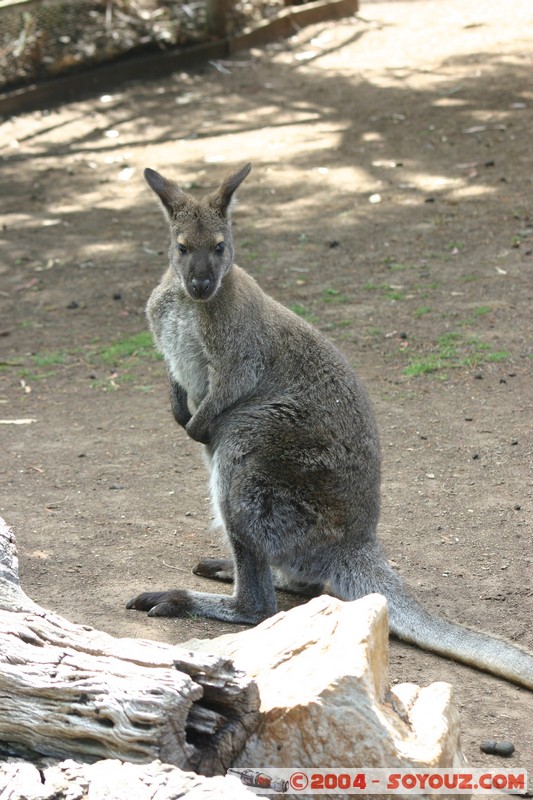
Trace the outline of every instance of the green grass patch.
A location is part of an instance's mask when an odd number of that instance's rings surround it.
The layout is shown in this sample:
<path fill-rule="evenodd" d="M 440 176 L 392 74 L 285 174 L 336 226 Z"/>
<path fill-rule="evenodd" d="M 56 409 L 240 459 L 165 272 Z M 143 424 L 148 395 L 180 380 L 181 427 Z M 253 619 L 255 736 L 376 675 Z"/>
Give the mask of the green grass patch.
<path fill-rule="evenodd" d="M 419 306 L 414 312 L 415 319 L 416 318 L 421 318 L 426 315 L 431 313 L 432 312 L 432 308 L 428 306 Z"/>
<path fill-rule="evenodd" d="M 435 354 L 430 354 L 424 357 L 414 358 L 408 366 L 403 370 L 403 374 L 407 376 L 414 377 L 436 372 L 443 367 L 443 361 Z"/>
<path fill-rule="evenodd" d="M 322 301 L 328 303 L 344 303 L 349 302 L 349 297 L 338 290 L 332 288 L 328 288 L 323 290 L 322 297 Z"/>
<path fill-rule="evenodd" d="M 57 370 L 50 370 L 43 372 L 35 372 L 31 369 L 25 368 L 17 371 L 17 376 L 25 381 L 29 384 L 39 382 L 37 381 L 43 380 L 57 376 Z"/>
<path fill-rule="evenodd" d="M 385 296 L 392 301 L 402 301 L 405 297 L 405 293 L 399 290 L 395 290 L 389 287 L 389 290 L 385 292 Z"/>
<path fill-rule="evenodd" d="M 387 265 L 390 270 L 394 272 L 397 272 L 409 270 L 416 269 L 416 265 L 414 264 L 392 262 Z"/>
<path fill-rule="evenodd" d="M 440 287 L 440 281 L 429 281 L 426 283 L 417 283 L 413 286 L 413 290 L 417 293 L 420 299 L 429 298 L 433 292 Z"/>
<path fill-rule="evenodd" d="M 310 311 L 300 304 L 295 303 L 289 306 L 289 308 L 292 312 L 301 317 L 310 323 L 314 323 L 318 322 L 318 317 L 314 313 Z"/>
<path fill-rule="evenodd" d="M 446 333 L 439 336 L 437 341 L 438 341 L 439 346 L 447 346 L 454 342 L 462 341 L 462 333 L 454 331 L 450 331 Z"/>
<path fill-rule="evenodd" d="M 489 343 L 481 341 L 477 335 L 468 339 L 467 343 L 474 351 L 479 352 L 488 351 L 491 349 L 491 345 Z"/>
<path fill-rule="evenodd" d="M 110 376 L 95 379 L 90 385 L 94 388 L 117 389 L 113 382 L 120 384 L 136 382 L 135 367 L 143 360 L 160 360 L 164 357 L 156 351 L 151 334 L 147 331 L 143 331 L 121 339 L 102 347 L 101 341 L 94 341 L 88 346 L 40 353 L 29 356 L 21 362 L 6 362 L 0 365 L 0 371 L 15 368 L 18 377 L 30 383 L 57 376 L 63 369 L 78 366 L 86 369 L 89 365 L 94 371 L 104 366 L 110 371 Z"/>
<path fill-rule="evenodd" d="M 32 356 L 33 364 L 38 367 L 46 367 L 60 365 L 64 364 L 67 359 L 69 354 L 63 351 L 57 351 L 55 352 L 45 353 Z"/>
<path fill-rule="evenodd" d="M 354 321 L 346 319 L 331 321 L 326 326 L 328 330 L 332 330 L 345 329 L 351 327 Z"/>
<path fill-rule="evenodd" d="M 493 307 L 486 305 L 481 305 L 476 307 L 471 311 L 471 315 L 458 324 L 464 327 L 472 326 L 475 325 L 486 316 L 494 311 Z"/>
<path fill-rule="evenodd" d="M 510 353 L 507 351 L 498 351 L 494 352 L 490 352 L 485 355 L 485 361 L 492 363 L 499 363 L 507 361 L 510 357 Z"/>
<path fill-rule="evenodd" d="M 465 339 L 459 331 L 450 331 L 437 337 L 432 353 L 418 354 L 404 350 L 400 351 L 410 360 L 402 372 L 407 376 L 413 377 L 433 373 L 439 373 L 439 377 L 443 378 L 443 370 L 447 370 L 459 368 L 476 368 L 485 363 L 499 363 L 507 361 L 511 354 L 507 351 L 492 351 L 490 343 L 482 341 L 477 337 L 472 337 Z"/>
<path fill-rule="evenodd" d="M 112 365 L 117 365 L 126 359 L 137 358 L 142 359 L 146 358 L 155 359 L 161 359 L 162 357 L 155 349 L 151 333 L 147 331 L 143 331 L 120 340 L 105 347 L 97 353 L 98 357 L 107 364 Z"/>
<path fill-rule="evenodd" d="M 368 282 L 363 285 L 363 289 L 366 291 L 379 291 L 383 293 L 389 300 L 396 301 L 403 300 L 405 296 L 404 292 L 398 290 L 386 283 L 378 284 L 372 282 Z"/>
<path fill-rule="evenodd" d="M 491 312 L 492 308 L 486 305 L 482 305 L 477 307 L 473 310 L 473 313 L 474 317 L 480 317 L 485 315 Z"/>

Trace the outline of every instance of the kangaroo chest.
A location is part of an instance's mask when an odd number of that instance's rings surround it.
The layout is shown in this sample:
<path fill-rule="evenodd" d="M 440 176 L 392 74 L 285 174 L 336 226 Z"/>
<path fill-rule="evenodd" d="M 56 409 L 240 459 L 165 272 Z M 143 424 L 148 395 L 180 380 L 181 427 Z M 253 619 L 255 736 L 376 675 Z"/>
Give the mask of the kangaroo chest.
<path fill-rule="evenodd" d="M 195 316 L 189 309 L 172 298 L 173 302 L 167 297 L 167 302 L 154 305 L 149 304 L 147 310 L 151 329 L 156 339 L 158 346 L 164 357 L 171 375 L 187 392 L 191 414 L 197 408 L 209 391 L 208 360 L 198 329 Z"/>

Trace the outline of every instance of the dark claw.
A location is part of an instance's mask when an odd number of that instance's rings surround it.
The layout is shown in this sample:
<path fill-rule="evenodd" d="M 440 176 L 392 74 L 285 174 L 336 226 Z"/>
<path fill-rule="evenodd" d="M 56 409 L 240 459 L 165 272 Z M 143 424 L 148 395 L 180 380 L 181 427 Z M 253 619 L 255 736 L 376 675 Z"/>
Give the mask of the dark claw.
<path fill-rule="evenodd" d="M 204 558 L 192 569 L 193 574 L 206 578 L 219 580 L 227 582 L 232 582 L 234 578 L 233 573 L 233 564 L 230 560 L 226 559 Z"/>
<path fill-rule="evenodd" d="M 171 602 L 163 602 L 165 603 L 160 603 L 150 609 L 147 615 L 149 617 L 169 617 L 169 618 L 186 616 L 188 612 L 185 607 L 181 608 L 178 604 Z"/>
<path fill-rule="evenodd" d="M 153 592 L 148 592 L 142 593 L 131 599 L 127 604 L 125 608 L 148 612 L 148 616 L 171 617 L 179 617 L 187 615 L 191 609 L 191 602 L 186 590 L 169 590 L 171 591 Z"/>
<path fill-rule="evenodd" d="M 148 611 L 159 603 L 163 601 L 167 592 L 146 592 L 138 595 L 129 600 L 125 607 L 128 609 L 134 609 L 142 611 Z"/>

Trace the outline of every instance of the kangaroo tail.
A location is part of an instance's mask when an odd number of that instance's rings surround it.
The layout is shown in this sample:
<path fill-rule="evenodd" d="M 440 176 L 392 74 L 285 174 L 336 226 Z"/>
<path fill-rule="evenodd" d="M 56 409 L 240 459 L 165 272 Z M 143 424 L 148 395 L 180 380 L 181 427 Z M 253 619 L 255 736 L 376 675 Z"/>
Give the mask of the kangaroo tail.
<path fill-rule="evenodd" d="M 442 618 L 431 615 L 421 607 L 415 599 L 410 596 L 402 585 L 401 592 L 388 597 L 389 611 L 389 623 L 391 632 L 400 639 L 416 645 L 422 649 L 427 650 L 504 678 L 523 687 L 533 690 L 533 655 L 518 647 L 510 644 L 500 638 L 479 632 L 450 622 Z"/>
<path fill-rule="evenodd" d="M 341 599 L 350 600 L 372 592 L 383 594 L 388 602 L 390 632 L 398 638 L 426 650 L 504 678 L 533 691 L 533 654 L 506 642 L 498 637 L 482 633 L 447 621 L 428 612 L 408 593 L 399 577 L 392 569 L 377 545 L 373 546 L 367 542 L 365 548 L 359 551 L 355 560 L 357 567 L 354 574 L 354 558 L 344 564 L 344 568 L 331 576 L 330 584 L 334 594 Z"/>

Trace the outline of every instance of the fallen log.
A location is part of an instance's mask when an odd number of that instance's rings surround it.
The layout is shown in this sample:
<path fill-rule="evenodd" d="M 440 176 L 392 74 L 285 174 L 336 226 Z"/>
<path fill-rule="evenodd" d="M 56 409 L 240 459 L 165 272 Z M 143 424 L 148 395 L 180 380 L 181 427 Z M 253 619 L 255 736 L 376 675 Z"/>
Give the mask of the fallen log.
<path fill-rule="evenodd" d="M 188 800 L 250 800 L 254 794 L 245 788 L 237 778 L 220 776 L 208 778 L 158 762 L 142 765 L 135 765 L 115 760 L 103 760 L 91 765 L 69 761 L 39 768 L 28 762 L 11 762 L 0 766 L 0 800 L 82 800 L 86 798 L 93 800 L 174 800 L 179 797 Z"/>
<path fill-rule="evenodd" d="M 188 649 L 145 640 L 121 639 L 69 621 L 40 607 L 27 597 L 20 586 L 14 534 L 0 518 L 0 745 L 7 754 L 30 753 L 58 758 L 82 758 L 88 762 L 110 757 L 140 764 L 157 760 L 206 775 L 223 774 L 242 748 L 258 722 L 259 697 L 254 681 L 235 668 L 227 656 L 191 653 Z"/>
<path fill-rule="evenodd" d="M 241 768 L 313 768 L 318 766 L 332 768 L 435 768 L 462 767 L 466 762 L 460 745 L 460 720 L 451 684 L 439 681 L 423 688 L 411 683 L 389 686 L 389 644 L 387 606 L 384 596 L 374 594 L 349 603 L 327 596 L 318 597 L 288 612 L 280 613 L 252 629 L 207 640 L 192 639 L 183 644 L 198 653 L 203 651 L 231 657 L 234 664 L 256 680 L 261 699 L 260 722 L 232 766 Z"/>
<path fill-rule="evenodd" d="M 36 605 L 20 588 L 13 533 L 0 519 L 0 800 L 85 797 L 85 786 L 91 786 L 91 796 L 114 800 L 164 800 L 171 797 L 240 797 L 244 788 L 238 782 L 235 792 L 224 783 L 209 786 L 183 769 L 209 776 L 224 773 L 228 767 L 240 769 L 459 767 L 465 764 L 459 741 L 459 718 L 451 686 L 441 682 L 422 689 L 412 683 L 390 687 L 388 675 L 388 625 L 386 599 L 375 594 L 347 604 L 326 595 L 265 621 L 254 629 L 209 640 L 192 640 L 177 647 L 149 641 L 116 638 L 84 626 L 76 625 Z M 64 761 L 37 769 L 35 764 L 2 763 L 1 755 L 20 755 L 35 762 L 35 754 L 86 761 L 85 765 Z M 14 781 L 36 785 L 37 774 L 41 775 L 41 789 L 11 791 Z"/>

